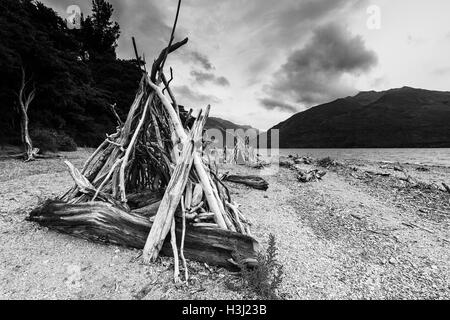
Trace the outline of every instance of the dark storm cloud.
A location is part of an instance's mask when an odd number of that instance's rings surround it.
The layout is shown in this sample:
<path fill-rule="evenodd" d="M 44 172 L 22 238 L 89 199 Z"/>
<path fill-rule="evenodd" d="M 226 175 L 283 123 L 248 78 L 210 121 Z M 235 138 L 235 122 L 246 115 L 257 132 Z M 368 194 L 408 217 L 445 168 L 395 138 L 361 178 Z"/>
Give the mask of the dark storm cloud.
<path fill-rule="evenodd" d="M 243 20 L 247 24 L 253 24 L 254 37 L 262 40 L 263 46 L 254 52 L 253 59 L 249 63 L 248 73 L 252 76 L 257 76 L 265 72 L 267 67 L 271 65 L 271 61 L 277 57 L 277 54 L 286 50 L 291 50 L 297 46 L 310 36 L 311 32 L 321 25 L 330 21 L 335 21 L 338 19 L 342 19 L 353 12 L 359 10 L 367 4 L 369 0 L 307 0 L 279 1 L 275 7 L 273 1 L 253 1 L 252 4 L 256 7 L 247 6 L 251 10 L 247 10 Z M 365 15 L 365 8 L 360 11 Z"/>
<path fill-rule="evenodd" d="M 377 57 L 375 53 L 367 49 L 361 37 L 352 35 L 343 27 L 335 23 L 331 23 L 317 29 L 308 43 L 302 49 L 294 51 L 288 58 L 286 62 L 275 75 L 277 81 L 268 91 L 274 93 L 283 93 L 292 97 L 295 101 L 309 105 L 319 103 L 349 94 L 353 90 L 344 84 L 341 76 L 348 75 L 356 76 L 368 71 L 377 64 Z"/>
<path fill-rule="evenodd" d="M 267 98 L 262 98 L 264 99 L 260 99 L 260 102 L 263 107 L 268 110 L 273 110 L 277 109 L 281 111 L 292 113 L 296 113 L 298 111 L 295 107 L 291 105 L 275 99 Z"/>
<path fill-rule="evenodd" d="M 214 68 L 214 67 L 207 56 L 197 51 L 191 51 L 190 54 L 191 57 L 193 62 L 200 65 L 201 66 L 206 70 L 213 70 Z"/>
<path fill-rule="evenodd" d="M 299 2 L 292 8 L 284 13 L 284 23 L 292 24 L 294 20 L 299 20 L 303 21 L 308 20 L 316 20 L 321 18 L 326 17 L 335 12 L 341 10 L 345 10 L 352 9 L 360 5 L 366 1 L 356 0 L 310 0 L 306 1 Z M 288 20 L 286 23 L 286 18 Z"/>
<path fill-rule="evenodd" d="M 203 107 L 208 104 L 213 103 L 219 103 L 220 99 L 212 95 L 208 95 L 195 91 L 189 87 L 185 85 L 173 87 L 175 94 L 180 97 L 180 104 L 189 106 L 190 107 Z"/>
<path fill-rule="evenodd" d="M 200 84 L 205 84 L 203 83 L 209 82 L 217 85 L 227 87 L 225 86 L 230 86 L 230 83 L 226 77 L 220 76 L 218 77 L 212 73 L 199 71 L 191 71 L 191 76 L 193 76 L 196 81 Z"/>
<path fill-rule="evenodd" d="M 216 69 L 209 57 L 205 54 L 197 50 L 192 50 L 187 47 L 184 51 L 176 51 L 172 54 L 177 60 L 181 61 L 185 64 L 198 68 L 209 73 Z"/>

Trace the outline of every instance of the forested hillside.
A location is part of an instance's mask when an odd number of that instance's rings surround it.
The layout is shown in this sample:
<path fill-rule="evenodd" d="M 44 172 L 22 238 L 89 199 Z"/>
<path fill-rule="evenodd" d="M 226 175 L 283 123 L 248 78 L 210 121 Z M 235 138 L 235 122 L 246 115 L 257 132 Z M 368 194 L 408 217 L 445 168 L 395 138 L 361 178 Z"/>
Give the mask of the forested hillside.
<path fill-rule="evenodd" d="M 80 29 L 70 30 L 65 21 L 53 10 L 36 1 L 30 0 L 0 0 L 0 144 L 20 144 L 20 116 L 18 108 L 18 94 L 24 69 L 29 90 L 36 89 L 36 96 L 29 108 L 31 137 L 39 137 L 49 129 L 60 136 L 68 136 L 74 139 L 79 146 L 94 146 L 104 139 L 105 133 L 114 131 L 116 122 L 108 107 L 112 104 L 117 104 L 118 114 L 124 117 L 134 97 L 140 78 L 140 73 L 135 61 L 130 61 L 117 59 L 115 51 L 121 28 L 111 20 L 113 7 L 103 0 L 93 0 L 92 16 L 82 17 Z"/>

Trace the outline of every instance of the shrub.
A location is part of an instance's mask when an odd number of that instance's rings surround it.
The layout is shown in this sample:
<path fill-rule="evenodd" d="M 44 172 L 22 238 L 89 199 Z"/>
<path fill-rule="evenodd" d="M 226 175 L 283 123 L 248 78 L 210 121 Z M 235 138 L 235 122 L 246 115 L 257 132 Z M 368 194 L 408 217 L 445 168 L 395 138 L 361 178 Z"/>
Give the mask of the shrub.
<path fill-rule="evenodd" d="M 58 134 L 57 135 L 57 139 L 58 147 L 59 151 L 75 151 L 77 150 L 77 146 L 75 142 L 71 137 L 64 133 L 60 133 Z"/>
<path fill-rule="evenodd" d="M 265 253 L 259 253 L 257 257 L 258 263 L 258 267 L 249 268 L 246 264 L 242 263 L 242 259 L 237 258 L 239 266 L 241 270 L 241 279 L 234 282 L 228 281 L 226 284 L 228 288 L 234 291 L 250 290 L 257 294 L 260 297 L 264 299 L 277 300 L 282 298 L 279 291 L 284 275 L 283 266 L 277 261 L 278 250 L 276 243 L 275 236 L 270 233 L 268 247 Z"/>
<path fill-rule="evenodd" d="M 40 152 L 44 153 L 49 152 L 57 152 L 58 150 L 57 133 L 53 130 L 42 128 L 31 130 L 30 135 L 33 143 L 33 147 L 36 147 L 40 149 Z"/>
<path fill-rule="evenodd" d="M 77 145 L 71 137 L 64 133 L 59 133 L 54 130 L 44 128 L 40 128 L 31 131 L 30 135 L 33 143 L 33 146 L 39 148 L 42 153 L 50 152 L 65 151 L 77 151 Z"/>

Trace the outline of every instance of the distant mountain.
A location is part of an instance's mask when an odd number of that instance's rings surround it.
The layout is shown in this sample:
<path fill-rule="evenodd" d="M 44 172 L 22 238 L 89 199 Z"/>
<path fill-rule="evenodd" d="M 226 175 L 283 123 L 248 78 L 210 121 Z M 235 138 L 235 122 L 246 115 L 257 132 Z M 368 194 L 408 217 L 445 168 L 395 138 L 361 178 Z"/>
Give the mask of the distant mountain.
<path fill-rule="evenodd" d="M 242 137 L 243 139 L 243 133 L 248 130 L 251 129 L 257 130 L 257 134 L 260 132 L 256 129 L 248 125 L 242 125 L 236 124 L 230 121 L 215 117 L 209 117 L 205 126 L 205 129 L 216 129 L 220 130 L 224 138 L 225 137 L 230 141 L 232 141 L 228 143 L 233 143 L 234 139 L 234 135 L 227 135 L 227 130 L 229 129 L 236 130 L 240 129 L 244 130 L 240 132 L 238 131 L 237 130 L 238 135 Z"/>
<path fill-rule="evenodd" d="M 434 147 L 450 147 L 450 92 L 431 91 L 406 87 L 380 92 L 370 91 L 360 93 L 353 97 L 342 98 L 326 104 L 320 105 L 299 113 L 272 128 L 280 130 L 280 148 L 355 148 Z"/>
<path fill-rule="evenodd" d="M 234 130 L 241 129 L 246 130 L 250 129 L 254 129 L 254 128 L 248 125 L 239 125 L 234 123 L 230 121 L 215 117 L 209 117 L 205 126 L 207 129 L 212 128 L 216 128 L 221 130 L 234 129 Z"/>

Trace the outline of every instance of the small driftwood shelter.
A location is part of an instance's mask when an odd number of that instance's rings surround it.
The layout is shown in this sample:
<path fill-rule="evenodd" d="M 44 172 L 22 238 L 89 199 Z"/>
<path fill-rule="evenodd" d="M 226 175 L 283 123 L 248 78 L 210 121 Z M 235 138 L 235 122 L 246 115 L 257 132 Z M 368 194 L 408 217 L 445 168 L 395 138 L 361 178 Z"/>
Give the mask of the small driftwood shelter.
<path fill-rule="evenodd" d="M 247 264 L 255 264 L 257 241 L 251 237 L 249 223 L 232 199 L 226 185 L 209 168 L 206 158 L 202 156 L 203 129 L 209 113 L 209 108 L 195 116 L 179 107 L 163 71 L 163 65 L 168 55 L 188 42 L 187 38 L 180 42 L 169 45 L 154 62 L 149 73 L 144 66 L 143 75 L 134 101 L 124 122 L 117 117 L 118 123 L 117 131 L 106 139 L 89 158 L 81 170 L 66 162 L 75 183 L 67 192 L 56 200 L 49 200 L 31 212 L 28 219 L 53 229 L 87 239 L 142 249 L 144 262 L 154 261 L 160 253 L 175 256 L 175 281 L 179 279 L 179 256 L 182 261 L 187 276 L 186 258 L 221 266 L 232 268 L 237 265 L 236 257 L 241 257 Z"/>

